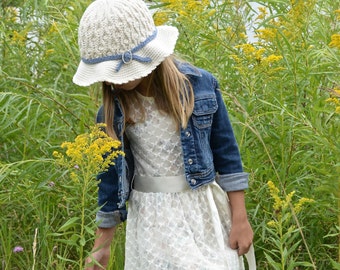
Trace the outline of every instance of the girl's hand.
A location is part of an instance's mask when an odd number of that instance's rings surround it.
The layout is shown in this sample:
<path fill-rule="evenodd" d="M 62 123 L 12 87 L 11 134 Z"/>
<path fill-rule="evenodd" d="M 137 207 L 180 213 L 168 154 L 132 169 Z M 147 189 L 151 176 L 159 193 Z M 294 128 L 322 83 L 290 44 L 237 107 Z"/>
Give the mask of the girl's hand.
<path fill-rule="evenodd" d="M 232 220 L 232 224 L 229 239 L 229 244 L 232 249 L 237 249 L 239 256 L 246 254 L 248 252 L 253 240 L 253 231 L 247 217 L 247 214 L 245 206 L 244 191 L 233 191 L 228 193 L 231 208 Z"/>
<path fill-rule="evenodd" d="M 110 245 L 112 240 L 114 236 L 115 228 L 113 227 L 111 228 L 98 228 L 97 232 L 96 233 L 97 237 L 94 244 L 92 251 L 92 253 L 85 261 L 85 270 L 105 270 L 108 264 L 110 257 L 110 250 L 111 252 Z M 95 262 L 96 261 L 102 266 L 98 266 Z"/>
<path fill-rule="evenodd" d="M 242 221 L 235 221 L 232 223 L 232 227 L 230 232 L 229 239 L 230 247 L 233 249 L 237 249 L 239 257 L 240 256 L 245 254 L 248 252 L 253 240 L 253 231 L 249 222 L 248 219 L 246 219 Z"/>
<path fill-rule="evenodd" d="M 86 259 L 85 264 L 85 270 L 101 270 L 106 269 L 108 263 L 110 258 L 110 247 L 104 247 L 99 250 L 94 252 Z M 99 263 L 102 267 L 98 266 L 93 260 L 93 259 Z"/>

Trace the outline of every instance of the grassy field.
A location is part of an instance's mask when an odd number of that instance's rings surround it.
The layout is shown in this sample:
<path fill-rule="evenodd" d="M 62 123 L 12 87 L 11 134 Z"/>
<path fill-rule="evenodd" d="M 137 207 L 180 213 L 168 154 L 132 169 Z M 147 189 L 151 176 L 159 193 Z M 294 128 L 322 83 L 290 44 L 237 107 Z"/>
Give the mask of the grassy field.
<path fill-rule="evenodd" d="M 183 1 L 150 1 L 156 24 L 169 24 L 177 26 L 181 32 L 176 51 L 180 57 L 210 71 L 218 78 L 230 115 L 243 158 L 245 170 L 250 173 L 250 187 L 247 191 L 247 205 L 251 222 L 255 232 L 255 246 L 258 269 L 340 269 L 339 237 L 340 223 L 340 124 L 340 3 L 329 0 L 299 0 L 243 1 L 199 1 L 191 0 Z M 77 26 L 82 14 L 90 0 L 74 1 L 65 0 L 23 1 L 2 0 L 0 12 L 0 257 L 1 269 L 83 269 L 84 260 L 91 248 L 96 227 L 94 219 L 97 206 L 95 172 L 92 159 L 86 158 L 81 166 L 76 166 L 68 159 L 61 165 L 53 152 L 65 153 L 64 142 L 73 142 L 78 135 L 90 133 L 96 112 L 102 101 L 98 85 L 88 88 L 77 87 L 71 81 L 79 60 L 77 41 Z M 112 247 L 113 252 L 110 269 L 122 270 L 124 258 L 124 224 L 121 224 Z"/>

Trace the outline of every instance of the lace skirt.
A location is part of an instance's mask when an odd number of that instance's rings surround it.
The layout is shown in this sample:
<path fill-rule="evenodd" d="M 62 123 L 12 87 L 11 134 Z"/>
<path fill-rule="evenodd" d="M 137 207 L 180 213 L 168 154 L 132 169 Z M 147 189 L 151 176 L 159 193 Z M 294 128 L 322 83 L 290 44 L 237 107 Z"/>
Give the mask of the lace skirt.
<path fill-rule="evenodd" d="M 187 190 L 180 192 L 165 193 L 159 192 L 141 192 L 134 189 L 130 195 L 126 234 L 125 270 L 244 270 L 243 258 L 238 256 L 237 251 L 230 248 L 228 242 L 228 235 L 231 225 L 231 220 L 229 204 L 226 194 L 215 182 L 195 190 Z"/>

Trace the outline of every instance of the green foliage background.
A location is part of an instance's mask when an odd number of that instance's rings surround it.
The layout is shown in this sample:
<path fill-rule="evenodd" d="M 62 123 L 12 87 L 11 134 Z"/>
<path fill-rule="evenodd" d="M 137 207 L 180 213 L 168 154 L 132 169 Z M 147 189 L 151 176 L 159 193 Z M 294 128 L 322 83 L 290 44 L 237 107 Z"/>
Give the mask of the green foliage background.
<path fill-rule="evenodd" d="M 151 1 L 156 23 L 176 25 L 181 33 L 177 47 L 178 54 L 183 58 L 212 72 L 218 79 L 227 104 L 242 154 L 245 168 L 250 174 L 250 187 L 246 194 L 249 215 L 255 231 L 255 247 L 259 269 L 340 269 L 339 240 L 340 215 L 339 210 L 340 188 L 339 150 L 339 114 L 337 114 L 340 64 L 340 46 L 329 46 L 333 36 L 340 33 L 340 4 L 331 0 L 285 1 L 255 1 L 266 9 L 259 10 L 247 1 L 169 1 Z M 71 82 L 79 60 L 77 44 L 77 25 L 84 10 L 91 1 L 47 0 L 41 1 L 28 0 L 24 1 L 2 1 L 0 13 L 0 198 L 0 257 L 2 269 L 82 269 L 84 258 L 91 248 L 95 226 L 93 220 L 96 207 L 96 181 L 84 192 L 82 183 L 72 182 L 66 169 L 57 167 L 52 156 L 53 150 L 59 150 L 62 142 L 71 140 L 79 134 L 87 131 L 101 102 L 98 87 L 80 88 Z M 110 269 L 122 269 L 123 260 L 124 228 L 123 224 L 112 247 L 113 253 Z M 78 220 L 82 207 L 86 207 L 86 240 L 78 236 L 83 225 Z M 247 40 L 246 25 L 252 23 L 258 31 L 256 40 Z M 314 203 L 304 204 L 301 211 L 294 211 L 301 197 L 313 199 Z M 267 181 L 272 181 L 279 191 L 276 195 L 270 192 Z M 14 246 L 23 246 L 24 252 L 13 253 Z M 325 101 L 330 97 L 336 98 L 332 103 Z"/>

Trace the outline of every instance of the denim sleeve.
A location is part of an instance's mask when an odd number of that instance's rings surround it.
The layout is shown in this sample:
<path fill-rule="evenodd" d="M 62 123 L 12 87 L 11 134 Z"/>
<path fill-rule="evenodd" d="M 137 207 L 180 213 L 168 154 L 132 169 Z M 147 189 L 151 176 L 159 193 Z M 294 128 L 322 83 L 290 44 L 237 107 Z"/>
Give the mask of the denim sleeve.
<path fill-rule="evenodd" d="M 104 228 L 108 228 L 113 227 L 126 220 L 127 213 L 125 204 L 122 208 L 118 208 L 119 201 L 118 194 L 118 176 L 117 171 L 115 166 L 110 166 L 108 171 L 102 173 L 97 176 L 97 179 L 100 181 L 98 185 L 98 205 L 100 206 L 100 210 L 97 212 L 96 219 L 100 227 Z"/>
<path fill-rule="evenodd" d="M 248 188 L 248 174 L 243 171 L 242 163 L 238 147 L 231 124 L 229 118 L 228 113 L 216 80 L 215 81 L 216 86 L 215 91 L 218 107 L 213 119 L 211 138 L 210 143 L 213 154 L 214 164 L 216 170 L 218 174 L 217 183 L 221 186 L 223 190 L 228 191 L 244 190 L 244 189 Z"/>
<path fill-rule="evenodd" d="M 117 167 L 116 165 L 111 165 L 108 170 L 97 175 L 97 180 L 99 180 L 98 188 L 98 204 L 100 208 L 96 216 L 96 220 L 101 228 L 108 228 L 113 227 L 126 220 L 127 213 L 126 206 L 118 208 L 119 200 L 118 193 L 119 195 L 119 189 Z M 104 121 L 103 106 L 98 110 L 96 122 L 99 123 L 103 123 Z M 120 159 L 123 157 L 119 156 L 115 162 L 117 164 L 121 163 Z"/>

